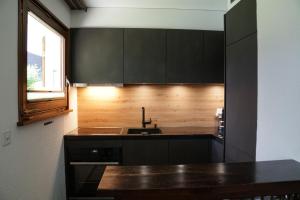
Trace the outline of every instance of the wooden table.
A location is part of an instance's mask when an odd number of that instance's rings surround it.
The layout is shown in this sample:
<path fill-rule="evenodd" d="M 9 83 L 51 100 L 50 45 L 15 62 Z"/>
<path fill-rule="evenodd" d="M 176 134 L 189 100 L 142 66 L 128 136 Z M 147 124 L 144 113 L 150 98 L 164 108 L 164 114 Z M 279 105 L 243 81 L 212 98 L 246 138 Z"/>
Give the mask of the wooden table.
<path fill-rule="evenodd" d="M 149 166 L 111 166 L 107 167 L 97 190 L 101 196 L 111 196 L 123 200 L 186 200 L 212 199 L 235 198 L 242 198 L 266 195 L 280 195 L 285 194 L 300 193 L 300 163 L 293 160 L 283 160 L 279 161 L 270 161 L 247 163 L 212 164 L 190 165 Z"/>

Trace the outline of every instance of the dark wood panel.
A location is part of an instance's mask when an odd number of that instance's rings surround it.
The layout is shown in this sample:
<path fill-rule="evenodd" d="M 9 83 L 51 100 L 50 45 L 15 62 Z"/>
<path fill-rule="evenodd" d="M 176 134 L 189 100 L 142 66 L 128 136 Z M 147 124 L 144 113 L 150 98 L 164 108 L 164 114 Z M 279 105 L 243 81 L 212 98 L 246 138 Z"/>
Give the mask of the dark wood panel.
<path fill-rule="evenodd" d="M 165 69 L 166 47 L 166 30 L 150 29 L 125 29 L 124 38 L 124 51 L 125 55 L 124 72 L 124 83 L 165 83 Z"/>
<path fill-rule="evenodd" d="M 169 141 L 169 163 L 172 164 L 194 164 L 208 162 L 210 161 L 210 139 L 206 138 L 203 138 L 199 139 L 173 139 Z"/>
<path fill-rule="evenodd" d="M 203 31 L 191 30 L 167 30 L 167 57 L 166 80 L 169 83 L 198 83 L 202 82 L 201 77 L 203 72 L 202 68 L 203 62 Z"/>
<path fill-rule="evenodd" d="M 225 16 L 226 29 L 226 44 L 229 45 L 257 31 L 256 8 L 256 0 L 242 0 L 236 5 L 228 12 L 227 12 Z"/>
<path fill-rule="evenodd" d="M 270 195 L 280 195 L 300 192 L 300 164 L 292 160 L 284 160 L 282 161 L 273 161 L 240 163 L 228 163 L 189 165 L 146 166 L 117 166 L 107 167 L 98 188 L 103 193 L 114 196 L 117 199 L 124 199 L 136 200 L 144 199 L 151 200 L 155 199 L 160 200 L 170 199 L 175 200 L 217 199 L 229 199 L 252 198 L 257 196 Z"/>
<path fill-rule="evenodd" d="M 123 29 L 111 29 L 103 28 L 99 29 L 95 28 L 85 28 L 81 29 L 71 29 L 71 58 L 72 72 L 73 82 L 78 83 L 100 84 L 107 83 L 123 83 Z"/>
<path fill-rule="evenodd" d="M 204 82 L 207 83 L 224 83 L 224 72 L 225 68 L 224 61 L 224 49 L 225 45 L 224 40 L 224 32 L 222 31 L 204 31 L 204 63 L 202 67 L 202 72 L 203 73 L 199 74 L 199 78 Z"/>
<path fill-rule="evenodd" d="M 123 157 L 124 165 L 155 165 L 168 164 L 168 140 L 156 139 L 155 140 L 149 139 L 136 139 L 134 140 L 125 140 L 123 144 Z"/>
<path fill-rule="evenodd" d="M 234 161 L 242 161 L 252 159 L 250 160 L 255 161 L 256 147 L 257 112 L 257 35 L 253 33 L 253 35 L 242 40 L 228 47 L 226 51 L 227 56 L 226 73 L 226 113 L 226 127 L 225 125 L 226 133 L 226 161 L 227 161 L 234 156 Z M 239 153 L 235 156 L 231 155 L 236 151 L 240 151 L 245 153 Z M 246 154 L 245 158 L 242 157 Z"/>

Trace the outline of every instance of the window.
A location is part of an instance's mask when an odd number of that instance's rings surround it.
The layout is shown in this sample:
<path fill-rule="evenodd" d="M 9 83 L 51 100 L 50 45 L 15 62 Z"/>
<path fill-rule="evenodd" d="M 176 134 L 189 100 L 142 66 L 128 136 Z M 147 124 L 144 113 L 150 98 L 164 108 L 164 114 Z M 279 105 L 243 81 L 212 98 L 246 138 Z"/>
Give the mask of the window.
<path fill-rule="evenodd" d="M 29 101 L 33 100 L 44 99 L 48 99 L 64 97 L 64 85 L 63 81 L 64 73 L 64 46 L 65 40 L 63 36 L 57 32 L 36 16 L 31 12 L 28 13 L 27 44 L 27 98 Z"/>
<path fill-rule="evenodd" d="M 38 0 L 19 0 L 19 120 L 18 125 L 23 125 L 42 120 L 69 112 L 68 103 L 68 90 L 66 82 L 66 74 L 68 67 L 68 52 L 69 30 L 46 8 Z"/>

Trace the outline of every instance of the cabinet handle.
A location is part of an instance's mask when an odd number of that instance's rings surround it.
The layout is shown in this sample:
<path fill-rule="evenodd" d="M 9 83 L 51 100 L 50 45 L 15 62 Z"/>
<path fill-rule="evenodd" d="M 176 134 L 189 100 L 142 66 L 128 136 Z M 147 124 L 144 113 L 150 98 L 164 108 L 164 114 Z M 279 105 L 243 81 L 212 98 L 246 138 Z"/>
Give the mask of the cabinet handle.
<path fill-rule="evenodd" d="M 70 162 L 70 165 L 118 165 L 121 163 L 117 162 Z"/>
<path fill-rule="evenodd" d="M 93 149 L 92 148 L 91 153 L 95 153 L 95 154 L 99 152 L 98 149 Z"/>
<path fill-rule="evenodd" d="M 115 198 L 113 197 L 69 197 L 69 200 L 115 200 Z"/>

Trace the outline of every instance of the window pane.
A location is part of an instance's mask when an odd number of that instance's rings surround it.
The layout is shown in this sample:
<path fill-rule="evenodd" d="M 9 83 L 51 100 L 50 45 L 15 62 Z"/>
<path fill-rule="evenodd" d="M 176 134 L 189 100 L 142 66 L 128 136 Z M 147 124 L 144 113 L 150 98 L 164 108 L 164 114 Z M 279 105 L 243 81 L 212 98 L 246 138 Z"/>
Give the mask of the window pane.
<path fill-rule="evenodd" d="M 32 13 L 29 11 L 28 18 L 27 41 L 27 100 L 64 97 L 64 37 L 53 29 L 40 19 Z"/>

